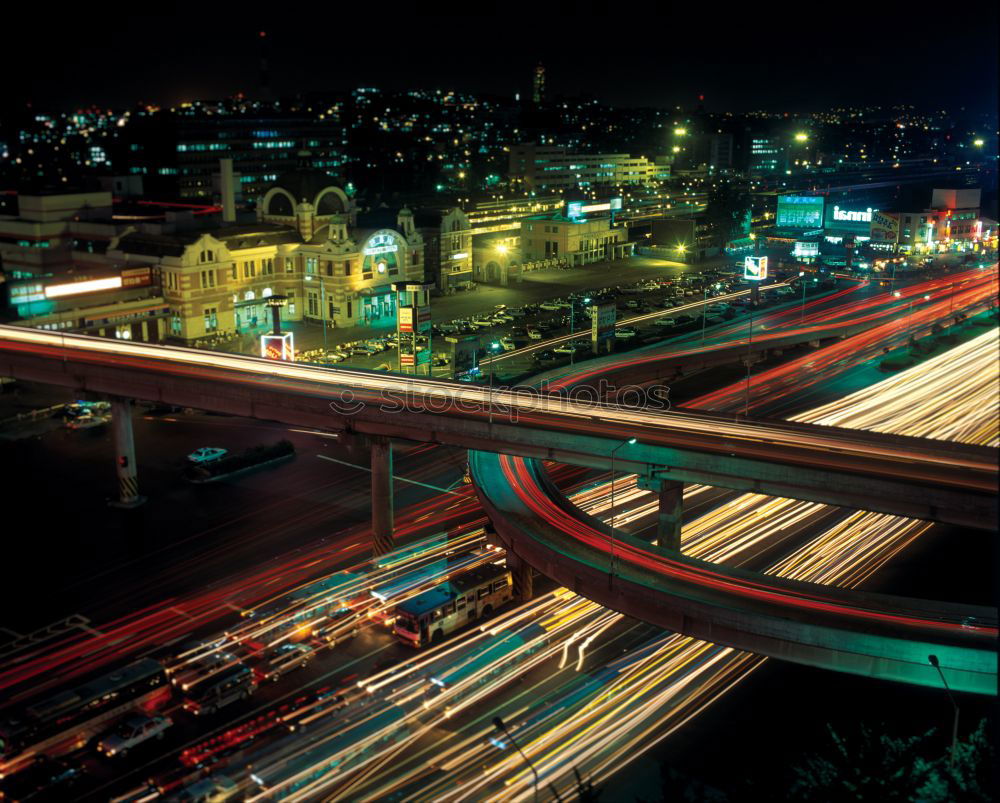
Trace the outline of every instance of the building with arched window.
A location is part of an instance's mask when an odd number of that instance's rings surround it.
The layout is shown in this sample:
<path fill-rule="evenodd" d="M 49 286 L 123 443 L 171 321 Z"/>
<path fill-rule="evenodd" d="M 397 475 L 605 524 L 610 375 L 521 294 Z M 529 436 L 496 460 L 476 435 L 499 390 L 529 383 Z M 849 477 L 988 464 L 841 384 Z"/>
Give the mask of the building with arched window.
<path fill-rule="evenodd" d="M 168 231 L 149 226 L 130 227 L 110 244 L 108 256 L 130 265 L 149 265 L 157 268 L 169 314 L 169 336 L 189 343 L 221 333 L 263 332 L 270 326 L 264 299 L 271 294 L 287 296 L 284 320 L 329 322 L 336 326 L 395 326 L 395 309 L 391 283 L 399 281 L 421 281 L 424 276 L 424 238 L 415 226 L 411 210 L 379 210 L 384 219 L 377 226 L 359 219 L 351 196 L 328 175 L 318 170 L 299 170 L 281 175 L 258 200 L 256 222 L 224 224 L 213 228 Z"/>

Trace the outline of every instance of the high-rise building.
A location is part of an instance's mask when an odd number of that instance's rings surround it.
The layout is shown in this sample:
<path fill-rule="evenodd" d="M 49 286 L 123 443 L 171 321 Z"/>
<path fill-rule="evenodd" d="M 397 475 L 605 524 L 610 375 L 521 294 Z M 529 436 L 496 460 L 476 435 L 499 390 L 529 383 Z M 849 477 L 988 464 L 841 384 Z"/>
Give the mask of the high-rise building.
<path fill-rule="evenodd" d="M 240 178 L 242 194 L 248 201 L 259 198 L 280 175 L 302 167 L 321 170 L 327 173 L 339 173 L 343 162 L 342 134 L 339 129 L 309 116 L 274 112 L 228 112 L 223 108 L 210 110 L 192 107 L 134 117 L 122 131 L 120 150 L 114 161 L 116 172 L 128 175 L 142 175 L 147 193 L 186 199 L 212 198 L 213 180 L 220 158 L 232 158 L 235 172 Z"/>
<path fill-rule="evenodd" d="M 535 68 L 533 80 L 533 92 L 532 97 L 534 105 L 539 105 L 543 103 L 545 95 L 545 68 L 541 62 Z"/>
<path fill-rule="evenodd" d="M 752 133 L 750 139 L 750 151 L 748 168 L 751 175 L 760 175 L 786 171 L 787 157 L 786 150 L 781 136 L 776 134 Z"/>
<path fill-rule="evenodd" d="M 530 143 L 510 147 L 509 170 L 511 179 L 523 182 L 524 188 L 530 191 L 547 192 L 575 189 L 591 190 L 598 187 L 619 187 L 633 185 L 647 185 L 655 182 L 657 174 L 663 172 L 654 163 L 643 156 L 634 157 L 626 153 L 568 153 L 566 148 Z"/>

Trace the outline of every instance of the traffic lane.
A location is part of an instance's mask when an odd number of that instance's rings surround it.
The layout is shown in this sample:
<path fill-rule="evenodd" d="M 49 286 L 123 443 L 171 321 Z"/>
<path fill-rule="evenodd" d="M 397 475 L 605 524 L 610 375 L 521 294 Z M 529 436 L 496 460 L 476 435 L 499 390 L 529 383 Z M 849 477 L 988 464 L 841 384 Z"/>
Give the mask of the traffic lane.
<path fill-rule="evenodd" d="M 181 696 L 176 693 L 166 711 L 175 722 L 162 739 L 135 749 L 129 755 L 108 758 L 91 751 L 83 761 L 94 781 L 81 796 L 81 800 L 104 800 L 127 791 L 149 780 L 179 772 L 184 765 L 180 760 L 181 751 L 200 746 L 212 751 L 211 740 L 230 731 L 238 730 L 249 722 L 301 697 L 310 697 L 323 690 L 352 694 L 356 690 L 356 679 L 412 657 L 414 652 L 396 640 L 384 627 L 374 625 L 363 630 L 354 638 L 320 650 L 304 668 L 297 668 L 275 680 L 261 683 L 249 699 L 229 704 L 213 714 L 201 717 L 184 710 Z M 287 726 L 279 725 L 255 738 L 237 742 L 238 734 L 233 734 L 232 744 L 256 746 L 287 732 Z M 206 760 L 207 765 L 216 764 L 216 771 L 227 772 L 220 764 L 226 760 L 221 752 Z"/>
<path fill-rule="evenodd" d="M 365 465 L 334 439 L 291 430 L 278 424 L 219 416 L 176 414 L 158 417 L 137 413 L 134 420 L 140 489 L 150 500 L 136 511 L 109 510 L 105 504 L 116 485 L 109 428 L 79 432 L 58 431 L 30 443 L 5 449 L 22 469 L 11 480 L 10 490 L 26 508 L 44 510 L 48 531 L 43 539 L 15 539 L 8 553 L 21 560 L 23 584 L 51 583 L 50 592 L 34 606 L 6 605 L 3 624 L 21 633 L 84 608 L 97 620 L 114 616 L 120 603 L 134 610 L 142 600 L 153 601 L 207 585 L 230 572 L 245 569 L 353 525 L 368 523 L 370 512 L 370 482 L 366 472 L 315 458 L 318 453 Z M 194 487 L 179 477 L 187 453 L 200 446 L 217 445 L 234 451 L 287 437 L 298 446 L 295 460 L 229 481 Z M 460 483 L 466 460 L 462 451 L 405 446 L 396 450 L 396 475 L 421 479 L 428 485 L 446 487 Z M 434 496 L 436 490 L 411 483 L 397 483 L 397 508 Z M 46 505 L 51 487 L 59 488 L 60 506 Z M 8 584 L 5 591 L 15 603 L 21 590 Z"/>

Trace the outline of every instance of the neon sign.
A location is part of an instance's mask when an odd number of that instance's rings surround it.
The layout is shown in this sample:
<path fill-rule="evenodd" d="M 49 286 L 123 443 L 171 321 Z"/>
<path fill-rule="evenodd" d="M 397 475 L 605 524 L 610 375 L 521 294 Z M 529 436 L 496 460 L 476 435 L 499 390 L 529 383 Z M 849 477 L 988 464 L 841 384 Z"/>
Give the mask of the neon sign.
<path fill-rule="evenodd" d="M 366 255 L 371 256 L 389 253 L 393 253 L 398 251 L 398 246 L 393 235 L 388 233 L 375 234 L 368 242 L 368 244 L 362 252 Z"/>
<path fill-rule="evenodd" d="M 293 335 L 290 331 L 279 335 L 263 335 L 260 342 L 261 348 L 261 357 L 268 359 L 288 361 L 294 360 L 294 352 Z"/>
<path fill-rule="evenodd" d="M 768 256 L 763 256 L 759 257 L 747 256 L 744 263 L 744 279 L 755 281 L 760 281 L 767 278 L 767 266 Z"/>
<path fill-rule="evenodd" d="M 834 220 L 846 222 L 872 222 L 873 209 L 869 206 L 866 211 L 853 211 L 843 210 L 838 206 L 834 206 L 833 215 Z"/>

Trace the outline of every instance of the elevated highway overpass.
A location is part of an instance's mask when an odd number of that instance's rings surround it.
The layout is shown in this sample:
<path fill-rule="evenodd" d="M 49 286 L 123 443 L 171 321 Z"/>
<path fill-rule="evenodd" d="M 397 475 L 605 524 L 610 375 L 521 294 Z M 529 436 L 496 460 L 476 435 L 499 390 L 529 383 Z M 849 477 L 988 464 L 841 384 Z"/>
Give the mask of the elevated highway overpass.
<path fill-rule="evenodd" d="M 557 461 L 601 469 L 610 468 L 613 450 L 625 439 L 638 439 L 618 468 L 645 476 L 705 484 L 991 530 L 997 528 L 997 449 L 776 421 L 741 420 L 719 415 L 631 408 L 521 390 L 497 390 L 458 383 L 356 370 L 322 368 L 247 357 L 2 326 L 0 330 L 0 374 L 112 397 L 153 401 L 384 439 L 394 438 Z"/>

